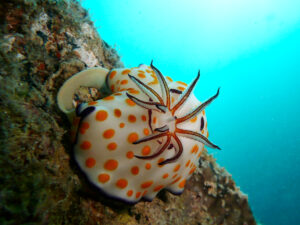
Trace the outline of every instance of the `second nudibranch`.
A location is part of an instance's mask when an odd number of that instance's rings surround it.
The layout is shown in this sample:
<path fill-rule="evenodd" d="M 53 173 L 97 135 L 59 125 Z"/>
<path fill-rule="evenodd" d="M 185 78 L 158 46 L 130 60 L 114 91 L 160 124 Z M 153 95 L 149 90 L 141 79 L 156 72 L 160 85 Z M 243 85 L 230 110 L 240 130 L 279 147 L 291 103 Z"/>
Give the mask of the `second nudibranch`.
<path fill-rule="evenodd" d="M 143 198 L 151 201 L 163 187 L 173 193 L 178 194 L 182 192 L 186 182 L 198 166 L 200 156 L 205 145 L 212 148 L 219 148 L 208 140 L 207 122 L 204 108 L 218 96 L 219 91 L 212 97 L 202 104 L 196 99 L 192 92 L 200 76 L 200 72 L 188 88 L 185 83 L 179 81 L 175 82 L 169 77 L 164 77 L 158 69 L 151 64 L 151 66 L 142 65 L 131 69 L 113 69 L 106 74 L 105 82 L 112 94 L 97 101 L 79 105 L 76 110 L 76 116 L 73 122 L 77 129 L 73 152 L 75 161 L 91 183 L 107 195 L 133 204 Z"/>

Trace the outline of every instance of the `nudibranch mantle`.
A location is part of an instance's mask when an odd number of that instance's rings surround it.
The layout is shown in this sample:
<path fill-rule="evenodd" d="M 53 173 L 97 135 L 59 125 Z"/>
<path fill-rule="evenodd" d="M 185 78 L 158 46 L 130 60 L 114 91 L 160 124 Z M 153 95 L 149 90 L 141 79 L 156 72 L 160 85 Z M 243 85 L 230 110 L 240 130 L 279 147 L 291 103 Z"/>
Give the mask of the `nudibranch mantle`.
<path fill-rule="evenodd" d="M 200 156 L 205 145 L 214 148 L 219 148 L 208 140 L 207 122 L 204 108 L 218 96 L 219 92 L 202 104 L 195 97 L 192 92 L 200 76 L 200 71 L 189 87 L 184 83 L 179 81 L 175 82 L 169 77 L 164 77 L 156 67 L 143 65 L 129 69 L 114 69 L 110 71 L 100 67 L 85 70 L 67 80 L 58 93 L 58 105 L 69 117 L 76 129 L 73 152 L 75 161 L 91 183 L 110 197 L 122 200 L 131 203 L 137 203 L 141 198 L 152 200 L 160 190 L 164 188 L 175 194 L 181 194 L 186 182 L 198 166 Z M 75 91 L 80 85 L 101 88 L 104 84 L 110 89 L 111 94 L 97 101 L 81 104 L 74 109 L 72 105 L 72 97 Z"/>

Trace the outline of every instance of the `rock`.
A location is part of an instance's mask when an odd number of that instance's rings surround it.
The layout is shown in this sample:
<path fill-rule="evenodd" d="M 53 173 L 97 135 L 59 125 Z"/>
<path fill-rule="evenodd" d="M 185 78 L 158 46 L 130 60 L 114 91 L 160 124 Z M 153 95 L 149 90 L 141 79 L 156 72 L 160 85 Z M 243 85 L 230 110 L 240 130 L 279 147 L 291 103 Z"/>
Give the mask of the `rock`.
<path fill-rule="evenodd" d="M 230 175 L 216 164 L 213 158 L 205 151 L 202 156 L 199 169 L 187 183 L 185 192 L 179 197 L 163 191 L 151 202 L 140 202 L 135 205 L 128 205 L 105 198 L 91 188 L 80 175 L 77 168 L 70 159 L 71 144 L 68 140 L 70 125 L 66 117 L 57 107 L 56 98 L 58 89 L 67 78 L 88 67 L 101 66 L 109 69 L 123 66 L 116 51 L 100 38 L 87 13 L 77 1 L 55 0 L 36 1 L 26 0 L 11 0 L 1 4 L 0 9 L 1 28 L 0 33 L 0 104 L 0 166 L 1 170 L 0 181 L 0 224 L 7 224 L 180 224 L 256 224 L 250 209 L 247 198 L 236 186 Z"/>

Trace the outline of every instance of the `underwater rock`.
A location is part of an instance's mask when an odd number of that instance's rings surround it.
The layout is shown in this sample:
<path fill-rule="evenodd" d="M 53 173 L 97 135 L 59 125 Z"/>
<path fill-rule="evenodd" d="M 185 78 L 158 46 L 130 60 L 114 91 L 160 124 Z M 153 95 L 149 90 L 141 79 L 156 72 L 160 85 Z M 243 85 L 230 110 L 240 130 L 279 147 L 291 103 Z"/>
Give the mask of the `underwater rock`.
<path fill-rule="evenodd" d="M 0 223 L 5 224 L 177 224 L 256 224 L 248 203 L 247 196 L 240 191 L 229 174 L 215 163 L 214 159 L 204 151 L 201 156 L 199 168 L 188 182 L 182 195 L 178 196 L 163 191 L 151 202 L 140 202 L 134 205 L 128 205 L 105 198 L 87 184 L 70 158 L 71 145 L 69 141 L 70 125 L 67 118 L 58 108 L 56 101 L 58 89 L 68 77 L 88 67 L 101 66 L 108 69 L 124 67 L 117 52 L 101 39 L 90 20 L 87 12 L 76 1 L 52 0 L 41 1 L 21 0 L 13 0 L 0 4 L 1 33 L 0 38 L 0 147 L 0 194 L 1 198 Z M 80 91 L 83 97 L 82 102 L 97 98 L 97 90 L 88 91 L 85 89 Z M 88 95 L 83 93 L 93 93 Z"/>

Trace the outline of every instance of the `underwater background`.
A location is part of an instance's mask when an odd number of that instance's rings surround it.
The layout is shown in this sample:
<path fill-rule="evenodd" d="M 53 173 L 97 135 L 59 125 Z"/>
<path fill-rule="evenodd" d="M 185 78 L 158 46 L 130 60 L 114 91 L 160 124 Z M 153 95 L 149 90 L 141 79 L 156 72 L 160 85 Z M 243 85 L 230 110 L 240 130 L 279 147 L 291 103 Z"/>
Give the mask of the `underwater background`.
<path fill-rule="evenodd" d="M 214 156 L 219 164 L 227 169 L 243 192 L 248 194 L 250 205 L 258 222 L 271 225 L 300 224 L 300 133 L 300 12 L 300 0 L 212 0 L 208 1 L 200 0 L 173 1 L 163 0 L 131 0 L 123 1 L 113 0 L 107 1 L 85 0 L 82 5 L 89 10 L 102 38 L 116 49 L 121 56 L 125 67 L 133 67 L 142 63 L 148 65 L 153 58 L 155 64 L 164 74 L 188 83 L 194 79 L 199 68 L 201 72 L 200 81 L 195 89 L 195 94 L 202 102 L 217 92 L 217 87 L 221 87 L 220 95 L 216 101 L 206 109 L 211 140 L 223 149 L 220 151 L 208 149 Z"/>

